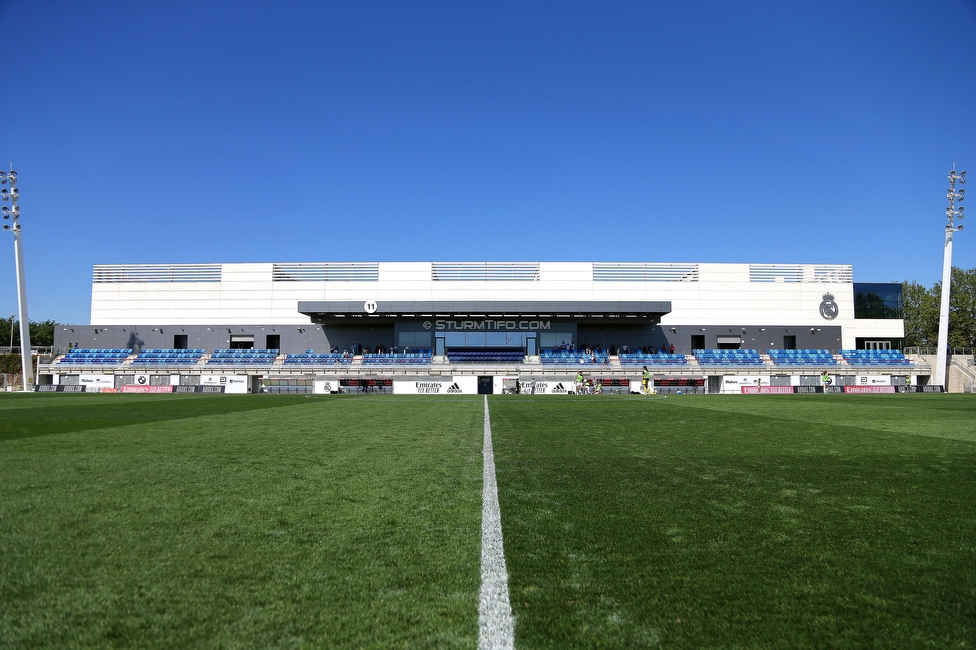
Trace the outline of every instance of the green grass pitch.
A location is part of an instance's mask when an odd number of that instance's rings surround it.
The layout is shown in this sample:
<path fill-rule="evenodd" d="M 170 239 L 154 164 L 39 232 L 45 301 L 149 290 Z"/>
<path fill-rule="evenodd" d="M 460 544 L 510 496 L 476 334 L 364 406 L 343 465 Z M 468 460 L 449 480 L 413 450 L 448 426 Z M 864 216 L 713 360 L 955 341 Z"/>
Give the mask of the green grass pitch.
<path fill-rule="evenodd" d="M 477 647 L 482 473 L 482 397 L 332 397 L 270 396 L 0 395 L 0 648 L 161 648 L 349 648 Z M 517 648 L 622 648 L 971 647 L 976 641 L 976 401 L 969 395 L 552 397 L 489 397 L 503 531 Z"/>

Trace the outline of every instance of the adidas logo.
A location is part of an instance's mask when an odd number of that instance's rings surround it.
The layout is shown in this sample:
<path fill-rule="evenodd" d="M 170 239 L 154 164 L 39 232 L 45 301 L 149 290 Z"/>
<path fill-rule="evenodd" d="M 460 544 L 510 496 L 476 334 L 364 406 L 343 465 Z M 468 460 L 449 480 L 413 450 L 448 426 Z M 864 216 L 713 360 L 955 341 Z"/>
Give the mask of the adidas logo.
<path fill-rule="evenodd" d="M 552 388 L 551 394 L 555 394 L 562 393 L 567 393 L 567 389 L 565 388 L 561 382 Z"/>
<path fill-rule="evenodd" d="M 463 391 L 455 381 L 446 391 L 446 393 L 451 394 L 459 394 Z"/>

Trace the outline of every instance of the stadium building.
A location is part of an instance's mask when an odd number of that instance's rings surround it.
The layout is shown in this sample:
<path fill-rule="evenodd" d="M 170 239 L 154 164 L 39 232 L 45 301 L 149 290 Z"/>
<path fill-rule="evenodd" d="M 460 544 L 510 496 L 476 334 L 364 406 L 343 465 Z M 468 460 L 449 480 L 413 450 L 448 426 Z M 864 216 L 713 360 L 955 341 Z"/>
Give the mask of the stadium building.
<path fill-rule="evenodd" d="M 927 382 L 930 370 L 899 354 L 904 335 L 901 284 L 856 284 L 849 265 L 555 262 L 324 262 L 94 266 L 90 325 L 60 325 L 55 334 L 55 348 L 70 352 L 39 369 L 39 383 L 54 386 L 84 385 L 87 375 L 98 375 L 99 387 L 215 385 L 247 391 L 296 392 L 355 387 L 372 378 L 371 389 L 417 392 L 396 383 L 443 383 L 459 392 L 502 392 L 522 377 L 522 385 L 569 385 L 580 368 L 610 389 L 631 386 L 645 364 L 653 371 L 659 388 L 668 391 L 679 384 L 691 392 L 739 392 L 746 387 L 820 386 L 823 371 L 837 377 L 833 385 L 894 386 Z"/>

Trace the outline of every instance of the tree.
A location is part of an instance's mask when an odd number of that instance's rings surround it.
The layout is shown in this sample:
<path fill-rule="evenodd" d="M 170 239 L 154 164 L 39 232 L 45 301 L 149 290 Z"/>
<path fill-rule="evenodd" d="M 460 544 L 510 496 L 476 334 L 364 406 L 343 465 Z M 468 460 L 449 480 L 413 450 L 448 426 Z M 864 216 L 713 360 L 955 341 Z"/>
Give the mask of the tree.
<path fill-rule="evenodd" d="M 53 346 L 54 334 L 56 323 L 52 320 L 47 320 L 42 322 L 30 321 L 29 325 L 30 331 L 31 345 L 38 347 L 48 347 Z M 5 319 L 0 319 L 0 346 L 6 346 L 10 345 L 11 337 L 10 326 L 11 328 L 11 319 L 7 318 Z M 18 320 L 14 319 L 13 324 L 13 344 L 16 348 L 20 343 L 20 325 Z"/>
<path fill-rule="evenodd" d="M 905 345 L 913 347 L 920 346 L 932 346 L 937 345 L 939 312 L 939 297 L 917 282 L 904 281 L 903 286 L 903 306 L 905 333 Z"/>
<path fill-rule="evenodd" d="M 937 346 L 940 311 L 941 307 L 941 282 L 936 282 L 930 290 L 915 282 L 904 281 L 903 286 L 903 297 L 906 346 Z M 976 347 L 976 269 L 965 270 L 956 267 L 952 269 L 952 279 L 950 305 L 948 347 Z"/>
<path fill-rule="evenodd" d="M 976 269 L 965 270 L 953 267 L 950 303 L 949 336 L 949 347 L 976 347 Z"/>
<path fill-rule="evenodd" d="M 32 346 L 48 347 L 53 346 L 54 334 L 56 323 L 52 320 L 38 322 L 30 321 L 30 336 Z"/>

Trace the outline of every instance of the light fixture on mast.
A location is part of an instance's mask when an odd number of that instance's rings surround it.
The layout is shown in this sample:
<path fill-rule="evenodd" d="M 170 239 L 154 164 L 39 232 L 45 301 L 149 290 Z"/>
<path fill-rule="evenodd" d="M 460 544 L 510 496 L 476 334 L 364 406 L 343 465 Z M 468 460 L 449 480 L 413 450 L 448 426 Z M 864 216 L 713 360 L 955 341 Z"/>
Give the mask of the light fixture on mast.
<path fill-rule="evenodd" d="M 964 207 L 956 205 L 965 199 L 965 190 L 961 188 L 957 190 L 956 185 L 965 185 L 966 171 L 956 172 L 954 166 L 948 177 L 949 183 L 947 194 L 948 205 L 946 209 L 947 223 L 945 227 L 944 260 L 941 290 L 941 297 L 935 384 L 941 386 L 947 391 L 946 380 L 951 279 L 953 234 L 963 230 L 963 224 L 956 225 L 956 219 L 961 221 L 964 217 Z"/>
<path fill-rule="evenodd" d="M 33 382 L 33 373 L 26 290 L 22 246 L 22 229 L 19 221 L 20 209 L 18 204 L 19 196 L 19 190 L 17 186 L 17 172 L 12 169 L 8 172 L 0 171 L 0 186 L 9 184 L 10 188 L 4 187 L 0 190 L 0 196 L 4 204 L 1 210 L 4 221 L 12 221 L 4 224 L 2 230 L 12 232 L 14 236 L 15 266 L 18 294 L 18 304 L 20 324 L 20 334 L 23 386 L 25 391 L 31 390 Z M 11 205 L 7 206 L 8 201 Z"/>

